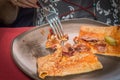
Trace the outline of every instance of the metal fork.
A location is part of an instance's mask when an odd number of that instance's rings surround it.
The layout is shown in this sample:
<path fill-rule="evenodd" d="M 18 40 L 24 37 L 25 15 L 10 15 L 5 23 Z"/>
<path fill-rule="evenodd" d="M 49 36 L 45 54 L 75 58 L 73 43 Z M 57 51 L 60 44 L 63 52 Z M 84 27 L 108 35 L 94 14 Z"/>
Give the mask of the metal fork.
<path fill-rule="evenodd" d="M 46 18 L 48 22 L 50 25 L 50 26 L 52 29 L 55 35 L 56 34 L 60 40 L 61 39 L 62 39 L 64 35 L 63 30 L 62 24 L 61 23 L 56 13 L 51 13 L 47 16 L 46 17 Z"/>
<path fill-rule="evenodd" d="M 57 14 L 58 13 L 56 13 L 52 11 L 48 11 L 50 10 L 46 9 L 46 4 L 41 0 L 39 0 L 39 4 L 41 5 L 43 12 L 43 13 L 46 18 L 46 19 L 50 25 L 50 26 L 52 29 L 55 35 L 56 34 L 60 40 L 61 39 L 62 39 L 64 35 L 63 30 L 63 28 L 59 18 Z M 49 5 L 49 8 L 55 11 L 55 8 L 54 7 L 50 7 Z"/>

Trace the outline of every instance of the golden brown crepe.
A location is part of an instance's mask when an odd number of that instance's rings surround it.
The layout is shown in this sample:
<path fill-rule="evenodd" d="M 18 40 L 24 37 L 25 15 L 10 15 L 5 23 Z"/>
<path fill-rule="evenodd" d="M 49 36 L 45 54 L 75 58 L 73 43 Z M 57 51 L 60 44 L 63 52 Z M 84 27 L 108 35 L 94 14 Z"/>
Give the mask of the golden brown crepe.
<path fill-rule="evenodd" d="M 119 26 L 102 27 L 86 26 L 81 26 L 80 31 L 79 37 L 77 38 L 79 38 L 78 42 L 86 42 L 84 43 L 89 44 L 89 46 L 92 50 L 93 54 L 94 53 L 105 55 L 114 56 L 120 57 L 120 30 Z"/>
<path fill-rule="evenodd" d="M 47 76 L 64 76 L 74 74 L 78 74 L 82 73 L 89 72 L 100 69 L 102 69 L 102 65 L 99 61 L 96 56 L 91 53 L 87 53 L 83 52 L 81 53 L 77 51 L 74 51 L 71 55 L 70 51 L 72 50 L 68 51 L 70 53 L 67 53 L 67 49 L 65 54 L 64 52 L 66 51 L 63 51 L 64 48 L 60 46 L 59 45 L 59 49 L 58 47 L 57 50 L 52 54 L 50 54 L 44 57 L 41 57 L 37 59 L 38 67 L 38 73 L 40 78 L 45 78 Z"/>

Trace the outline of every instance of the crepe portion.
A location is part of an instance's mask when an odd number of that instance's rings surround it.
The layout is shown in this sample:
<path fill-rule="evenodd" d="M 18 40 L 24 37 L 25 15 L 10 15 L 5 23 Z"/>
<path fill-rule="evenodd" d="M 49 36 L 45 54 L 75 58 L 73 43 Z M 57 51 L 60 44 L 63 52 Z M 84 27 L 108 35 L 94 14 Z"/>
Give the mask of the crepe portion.
<path fill-rule="evenodd" d="M 95 55 L 91 53 L 82 52 L 82 53 L 76 51 L 71 55 L 68 56 L 67 54 L 67 56 L 63 54 L 63 49 L 62 47 L 58 47 L 60 48 L 56 48 L 58 49 L 53 53 L 43 57 L 39 57 L 37 60 L 38 69 L 38 73 L 39 77 L 44 79 L 47 76 L 64 76 L 68 75 L 77 74 L 89 72 L 100 69 L 104 68 L 103 67 L 102 65 Z"/>
<path fill-rule="evenodd" d="M 102 54 L 102 55 L 115 56 L 120 57 L 120 26 L 111 26 L 107 27 L 105 26 L 101 27 L 89 26 L 84 25 L 86 26 L 81 26 L 79 35 L 78 40 L 79 38 L 78 43 L 83 42 L 87 44 L 89 44 L 89 46 L 91 49 L 93 53 Z"/>

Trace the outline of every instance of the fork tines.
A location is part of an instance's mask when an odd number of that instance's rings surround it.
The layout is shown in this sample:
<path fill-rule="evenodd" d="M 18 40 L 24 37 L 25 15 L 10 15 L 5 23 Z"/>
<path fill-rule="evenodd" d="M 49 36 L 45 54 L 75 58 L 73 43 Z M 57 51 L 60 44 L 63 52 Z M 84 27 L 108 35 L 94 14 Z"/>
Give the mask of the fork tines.
<path fill-rule="evenodd" d="M 63 35 L 64 35 L 63 30 L 63 28 L 59 19 L 57 15 L 55 14 L 57 13 L 51 13 L 51 14 L 47 16 L 47 20 L 50 25 L 50 26 L 52 29 L 54 33 L 55 34 L 59 37 L 58 38 L 62 39 Z"/>

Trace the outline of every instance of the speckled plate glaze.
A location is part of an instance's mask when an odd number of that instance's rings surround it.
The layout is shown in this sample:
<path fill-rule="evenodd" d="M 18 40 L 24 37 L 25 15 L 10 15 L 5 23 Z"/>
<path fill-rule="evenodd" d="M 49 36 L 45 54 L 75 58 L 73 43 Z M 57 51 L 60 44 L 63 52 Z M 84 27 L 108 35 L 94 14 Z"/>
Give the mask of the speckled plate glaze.
<path fill-rule="evenodd" d="M 21 70 L 26 74 L 32 78 L 36 80 L 41 80 L 38 76 L 37 71 L 36 58 L 42 56 L 44 56 L 50 53 L 50 51 L 45 48 L 45 44 L 47 37 L 47 36 L 49 32 L 49 26 L 50 25 L 46 24 L 39 27 L 36 27 L 32 29 L 21 34 L 15 38 L 12 44 L 11 49 L 12 53 L 12 57 L 15 62 L 20 69 Z M 105 56 L 97 55 L 99 59 L 103 65 L 103 69 L 87 73 L 81 74 L 73 75 L 62 77 L 48 77 L 44 79 L 46 80 L 120 80 L 120 58 L 114 57 L 109 57 Z M 91 25 L 91 27 L 94 26 L 104 26 L 108 27 L 109 26 L 105 24 L 100 22 L 88 19 L 80 18 L 82 19 L 78 19 L 62 21 L 63 29 L 64 27 L 64 32 L 69 35 L 70 38 L 69 42 L 72 43 L 73 37 L 78 35 L 79 33 L 80 27 L 83 25 Z"/>

